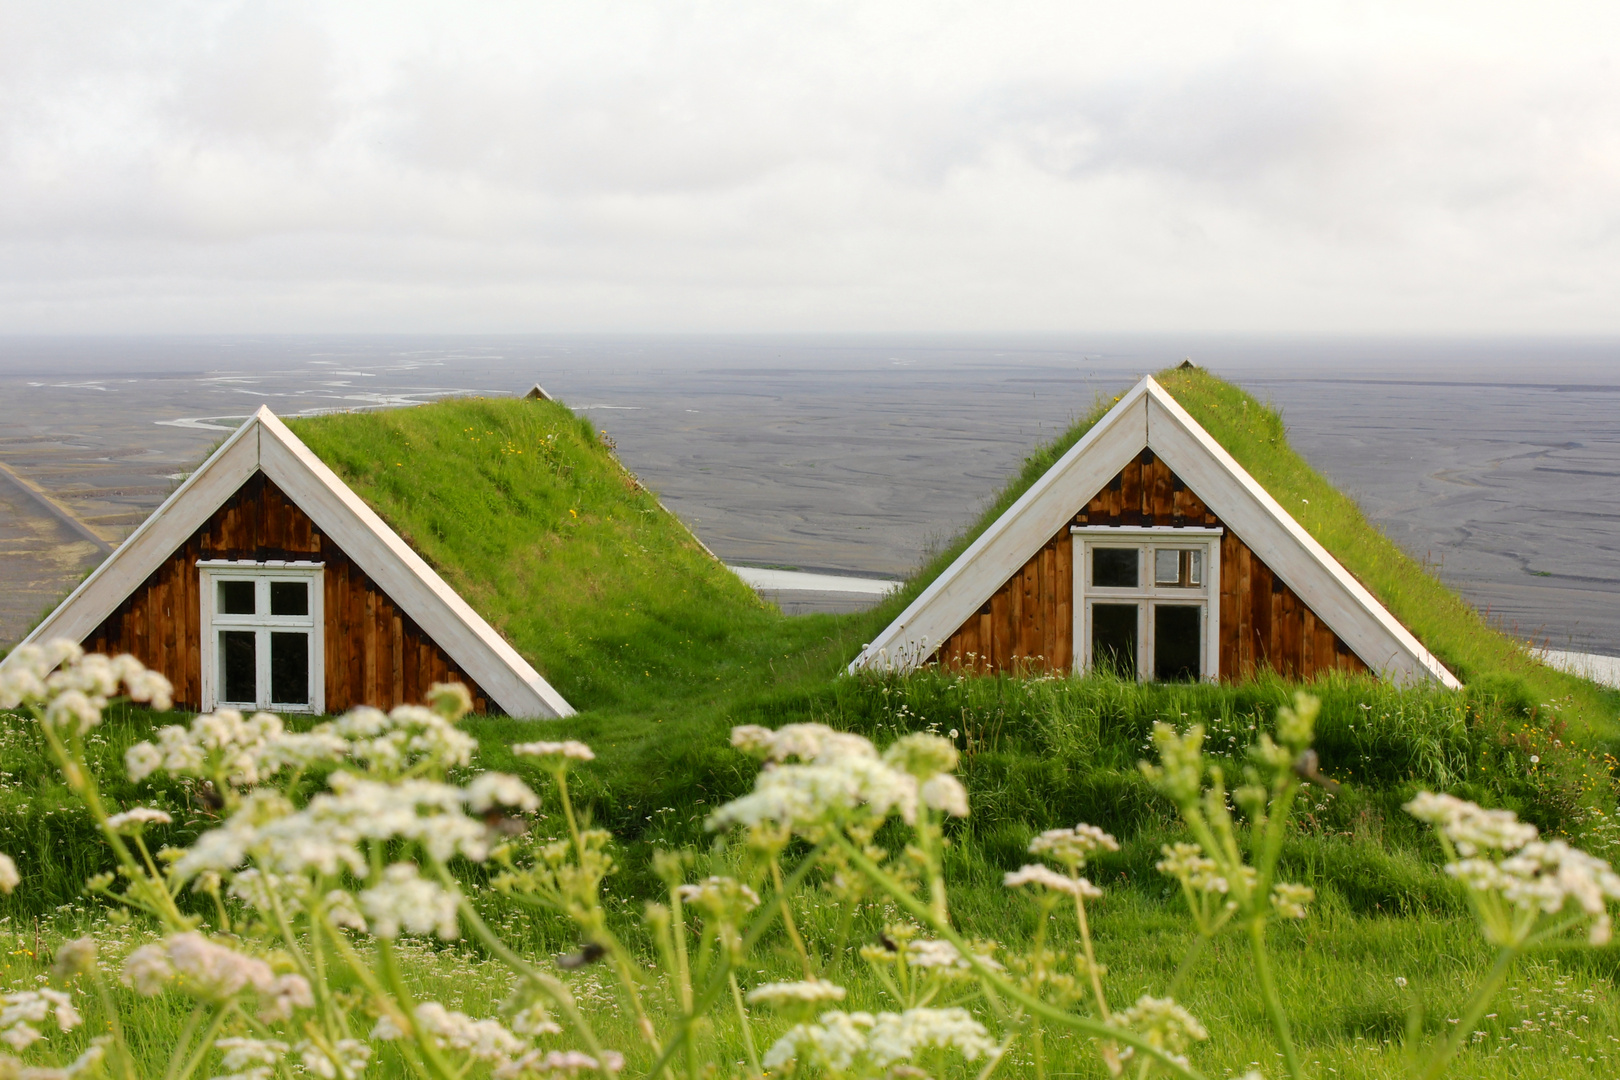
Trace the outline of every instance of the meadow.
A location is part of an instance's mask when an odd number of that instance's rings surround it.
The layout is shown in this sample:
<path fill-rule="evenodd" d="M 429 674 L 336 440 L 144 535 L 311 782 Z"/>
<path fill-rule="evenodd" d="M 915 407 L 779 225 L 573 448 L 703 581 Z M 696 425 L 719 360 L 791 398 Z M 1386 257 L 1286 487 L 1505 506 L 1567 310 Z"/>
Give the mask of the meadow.
<path fill-rule="evenodd" d="M 543 726 L 492 716 L 460 721 L 479 746 L 471 764 L 448 767 L 445 781 L 465 785 L 486 768 L 521 777 L 544 801 L 523 819 L 535 839 L 564 835 L 556 787 L 545 764 L 511 749 L 528 740 L 581 740 L 596 756 L 567 774 L 580 815 L 615 836 L 602 904 L 605 924 L 648 977 L 648 1009 L 666 1021 L 683 1010 L 645 905 L 668 902 L 657 852 L 684 851 L 686 880 L 742 872 L 746 854 L 705 826 L 712 812 L 754 788 L 759 762 L 730 744 L 734 726 L 818 723 L 886 745 L 926 733 L 953 745 L 972 813 L 940 820 L 940 861 L 962 937 L 997 940 L 1007 954 L 1028 954 L 1048 931 L 1073 950 L 1075 922 L 1043 920 L 1040 902 L 1002 887 L 1042 830 L 1089 822 L 1118 838 L 1087 869 L 1103 893 L 1090 924 L 1110 997 L 1123 1002 L 1167 989 L 1209 1029 L 1188 1057 L 1204 1075 L 1285 1074 L 1246 944 L 1232 932 L 1213 939 L 1181 970 L 1194 933 L 1175 882 L 1154 869 L 1164 845 L 1188 839 L 1186 821 L 1137 766 L 1156 759 L 1154 724 L 1203 725 L 1209 761 L 1234 774 L 1298 688 L 1274 677 L 1242 685 L 1139 685 L 1103 678 L 968 678 L 930 668 L 906 677 L 842 675 L 847 659 L 973 537 L 935 554 L 901 595 L 864 615 L 781 617 L 714 563 L 582 422 L 551 403 L 468 401 L 397 412 L 299 421 L 296 431 L 582 709 L 577 717 Z M 1280 419 L 1256 400 L 1199 372 L 1170 371 L 1160 379 L 1213 434 L 1468 684 L 1460 693 L 1336 677 L 1307 687 L 1322 702 L 1313 741 L 1327 785 L 1307 785 L 1277 855 L 1279 873 L 1316 891 L 1308 919 L 1277 923 L 1270 936 L 1276 981 L 1309 1076 L 1406 1076 L 1451 1029 L 1493 959 L 1465 889 L 1440 869 L 1446 857 L 1434 834 L 1401 808 L 1421 790 L 1442 791 L 1501 809 L 1607 859 L 1620 851 L 1612 771 L 1620 696 L 1542 667 L 1396 548 L 1288 448 Z M 84 894 L 85 879 L 114 867 L 106 842 L 52 760 L 38 724 L 16 715 L 0 728 L 0 850 L 16 856 L 24 882 L 0 904 L 8 989 L 36 986 L 59 943 L 90 932 L 107 968 L 159 934 L 143 921 L 110 922 L 108 898 Z M 1619 950 L 1561 941 L 1523 956 L 1445 1075 L 1614 1076 L 1620 1056 Z M 798 937 L 770 928 L 740 974 L 746 985 L 813 974 L 847 988 L 846 1009 L 896 1008 L 882 975 L 863 956 L 902 916 L 889 899 L 838 894 L 828 873 L 792 900 Z M 478 913 L 516 951 L 570 986 L 605 1044 L 619 1048 L 637 1075 L 654 1063 L 639 1041 L 632 1005 L 603 962 L 564 967 L 588 942 L 576 922 L 501 893 L 492 867 L 458 862 L 454 871 Z M 148 841 L 183 848 L 220 823 L 220 811 L 188 776 L 127 779 L 124 752 L 150 736 L 155 718 L 140 706 L 113 705 L 83 744 L 109 805 L 159 808 L 174 820 L 149 830 Z M 412 994 L 489 1016 L 515 987 L 511 968 L 473 937 L 400 939 L 393 947 Z M 161 1075 L 190 1015 L 176 1002 L 113 988 L 115 1003 L 153 1075 Z M 1051 1031 L 1037 1067 L 1028 1038 L 1013 1042 L 998 1067 L 1002 1073 L 1107 1076 L 1094 1035 Z M 702 1034 L 703 1058 L 717 1073 L 748 1073 L 749 1050 L 734 1018 L 716 1012 Z M 1036 451 L 976 528 L 982 528 L 1090 426 L 1107 401 L 1061 439 Z M 906 838 L 893 820 L 876 833 L 877 845 L 898 853 Z M 408 1074 L 406 1058 L 382 1053 L 369 1074 Z M 188 916 L 208 913 L 206 898 L 183 892 L 175 901 Z M 84 1047 L 84 1028 L 53 1038 L 64 1056 Z M 326 769 L 298 779 L 299 799 L 324 784 Z M 940 1062 L 928 1070 L 977 1075 L 978 1068 Z M 764 1019 L 759 1039 L 773 1038 L 789 1025 Z"/>

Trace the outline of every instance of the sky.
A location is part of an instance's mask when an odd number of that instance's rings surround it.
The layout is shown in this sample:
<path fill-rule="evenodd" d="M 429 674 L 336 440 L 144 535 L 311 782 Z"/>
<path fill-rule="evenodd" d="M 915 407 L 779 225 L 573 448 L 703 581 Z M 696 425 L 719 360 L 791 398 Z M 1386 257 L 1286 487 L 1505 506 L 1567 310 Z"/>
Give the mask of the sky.
<path fill-rule="evenodd" d="M 1620 5 L 1559 3 L 1046 3 L 1009 0 L 580 3 L 92 2 L 0 0 L 0 333 L 1033 331 L 1607 335 L 1620 333 Z"/>

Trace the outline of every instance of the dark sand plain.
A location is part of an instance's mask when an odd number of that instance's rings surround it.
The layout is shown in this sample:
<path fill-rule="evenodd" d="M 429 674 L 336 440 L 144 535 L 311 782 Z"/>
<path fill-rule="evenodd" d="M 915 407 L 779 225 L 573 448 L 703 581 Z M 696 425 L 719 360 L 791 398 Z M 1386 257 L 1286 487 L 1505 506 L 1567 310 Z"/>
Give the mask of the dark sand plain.
<path fill-rule="evenodd" d="M 1103 337 L 970 339 L 891 336 L 774 338 L 366 338 L 0 339 L 0 392 L 9 422 L 1 429 L 0 522 L 0 645 L 13 641 L 103 556 L 89 535 L 114 544 L 128 534 L 229 430 L 261 403 L 286 416 L 315 410 L 401 406 L 447 394 L 521 392 L 537 380 L 612 435 L 624 460 L 727 562 L 872 575 L 903 575 L 973 518 L 1030 448 L 1144 373 L 1188 356 L 1282 406 L 1295 446 L 1358 500 L 1377 524 L 1507 629 L 1558 647 L 1620 655 L 1620 344 L 1588 341 L 1438 341 Z"/>

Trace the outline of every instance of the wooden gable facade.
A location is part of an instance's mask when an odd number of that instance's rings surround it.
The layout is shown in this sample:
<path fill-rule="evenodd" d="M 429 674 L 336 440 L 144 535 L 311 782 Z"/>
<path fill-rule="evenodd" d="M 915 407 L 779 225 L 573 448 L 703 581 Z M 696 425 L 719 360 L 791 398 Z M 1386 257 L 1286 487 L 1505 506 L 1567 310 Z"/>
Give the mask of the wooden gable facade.
<path fill-rule="evenodd" d="M 1117 474 L 940 646 L 932 659 L 949 669 L 983 673 L 1068 673 L 1075 668 L 1074 556 L 1072 526 L 1225 528 L 1219 518 L 1150 450 L 1144 450 Z M 1220 544 L 1219 677 L 1228 680 L 1248 679 L 1267 668 L 1290 678 L 1309 679 L 1330 671 L 1365 673 L 1369 668 L 1231 529 L 1224 529 Z"/>
<path fill-rule="evenodd" d="M 908 671 L 928 662 L 967 672 L 1081 672 L 1097 665 L 1156 679 L 1241 680 L 1266 670 L 1303 680 L 1331 672 L 1369 672 L 1398 683 L 1461 687 L 1455 676 L 1205 430 L 1150 376 L 1136 383 L 865 646 L 848 670 Z"/>
<path fill-rule="evenodd" d="M 280 712 L 335 713 L 360 705 L 382 708 L 419 703 L 435 681 L 466 684 L 478 710 L 521 718 L 564 718 L 574 710 L 535 668 L 267 408 L 261 408 L 218 447 L 157 510 L 28 635 L 27 642 L 66 638 L 103 653 L 128 652 L 172 680 L 177 704 L 198 710 L 223 705 Z"/>
<path fill-rule="evenodd" d="M 488 696 L 381 588 L 274 483 L 261 472 L 255 474 L 109 615 L 83 643 L 88 650 L 110 654 L 127 652 L 172 681 L 176 706 L 196 710 L 202 705 L 201 610 L 198 562 L 217 560 L 324 564 L 323 585 L 325 711 L 337 713 L 362 704 L 385 709 L 421 701 L 433 682 L 463 682 L 471 691 L 477 713 L 489 711 Z"/>

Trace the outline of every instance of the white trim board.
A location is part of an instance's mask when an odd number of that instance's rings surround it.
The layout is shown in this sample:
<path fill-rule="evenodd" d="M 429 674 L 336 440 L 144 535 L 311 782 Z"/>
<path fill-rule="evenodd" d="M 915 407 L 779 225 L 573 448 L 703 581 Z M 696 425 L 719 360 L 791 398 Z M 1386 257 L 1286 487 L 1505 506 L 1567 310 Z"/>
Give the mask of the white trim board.
<path fill-rule="evenodd" d="M 864 668 L 910 670 L 920 665 L 1139 453 L 1150 449 L 1358 656 L 1382 677 L 1398 683 L 1437 682 L 1456 689 L 1461 683 L 1306 531 L 1150 376 L 1141 380 L 870 643 L 850 665 L 851 672 Z"/>
<path fill-rule="evenodd" d="M 101 565 L 24 640 L 30 642 L 66 637 L 82 642 L 257 471 L 262 471 L 311 520 L 509 716 L 551 718 L 569 716 L 575 711 L 550 684 L 329 468 L 314 455 L 268 408 L 262 407 L 240 427 Z"/>

